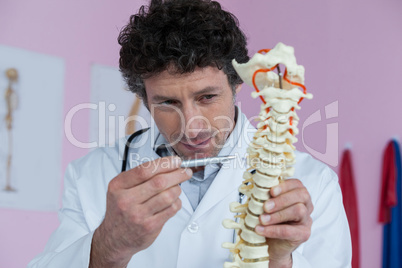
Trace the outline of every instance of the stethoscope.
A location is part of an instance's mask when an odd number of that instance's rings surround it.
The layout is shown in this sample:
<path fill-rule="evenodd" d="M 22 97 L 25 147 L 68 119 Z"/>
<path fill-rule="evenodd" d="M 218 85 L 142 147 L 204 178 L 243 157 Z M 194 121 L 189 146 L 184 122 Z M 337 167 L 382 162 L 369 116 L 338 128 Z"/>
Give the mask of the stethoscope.
<path fill-rule="evenodd" d="M 126 170 L 127 164 L 127 160 L 129 149 L 133 140 L 137 137 L 149 130 L 151 128 L 145 128 L 140 130 L 139 130 L 130 135 L 126 142 L 123 156 L 123 160 L 122 165 L 121 172 L 125 172 Z M 238 202 L 242 205 L 245 198 L 245 196 L 244 194 L 239 192 Z M 235 241 L 235 233 L 234 231 L 233 241 Z M 250 172 L 255 174 L 255 170 L 254 170 Z"/>
<path fill-rule="evenodd" d="M 123 157 L 123 161 L 122 163 L 121 172 L 125 172 L 126 170 L 127 164 L 127 160 L 129 149 L 131 145 L 131 143 L 135 138 L 149 130 L 151 128 L 146 128 L 139 130 L 130 135 L 126 142 Z"/>

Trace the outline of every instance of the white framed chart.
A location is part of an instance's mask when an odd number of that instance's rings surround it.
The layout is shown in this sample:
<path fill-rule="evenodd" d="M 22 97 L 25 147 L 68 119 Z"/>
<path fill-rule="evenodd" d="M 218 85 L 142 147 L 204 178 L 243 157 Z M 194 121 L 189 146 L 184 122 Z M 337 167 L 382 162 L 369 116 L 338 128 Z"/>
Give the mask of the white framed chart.
<path fill-rule="evenodd" d="M 61 163 L 63 128 L 62 124 L 64 81 L 64 60 L 57 57 L 33 52 L 22 49 L 0 45 L 0 137 L 0 207 L 46 211 L 56 211 L 59 207 L 59 203 L 61 175 Z M 16 76 L 13 80 L 10 70 L 14 70 Z"/>

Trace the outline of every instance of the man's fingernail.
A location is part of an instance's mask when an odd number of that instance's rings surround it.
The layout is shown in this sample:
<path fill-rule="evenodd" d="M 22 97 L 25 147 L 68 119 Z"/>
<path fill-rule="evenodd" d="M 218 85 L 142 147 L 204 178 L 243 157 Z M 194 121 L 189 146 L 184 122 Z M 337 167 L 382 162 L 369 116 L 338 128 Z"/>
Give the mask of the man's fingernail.
<path fill-rule="evenodd" d="M 264 227 L 258 225 L 258 226 L 255 227 L 255 229 L 256 233 L 262 235 L 264 230 Z"/>
<path fill-rule="evenodd" d="M 180 167 L 181 163 L 181 158 L 176 156 L 172 158 L 172 164 L 174 168 L 176 168 Z"/>
<path fill-rule="evenodd" d="M 281 192 L 281 188 L 278 186 L 273 188 L 272 187 L 271 191 L 274 196 L 276 196 L 280 194 Z"/>
<path fill-rule="evenodd" d="M 270 220 L 271 216 L 269 215 L 264 214 L 266 215 L 261 215 L 261 222 L 264 224 L 268 224 Z"/>
<path fill-rule="evenodd" d="M 190 168 L 186 168 L 185 171 L 190 178 L 191 176 L 192 178 L 193 172 Z"/>
<path fill-rule="evenodd" d="M 264 205 L 265 211 L 269 212 L 271 210 L 274 208 L 275 204 L 273 201 L 267 201 Z"/>

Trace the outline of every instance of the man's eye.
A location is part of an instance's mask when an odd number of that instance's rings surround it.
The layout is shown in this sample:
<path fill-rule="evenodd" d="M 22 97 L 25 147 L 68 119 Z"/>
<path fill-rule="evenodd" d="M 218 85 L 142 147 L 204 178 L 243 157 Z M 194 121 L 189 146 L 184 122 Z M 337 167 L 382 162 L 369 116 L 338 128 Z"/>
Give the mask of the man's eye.
<path fill-rule="evenodd" d="M 214 98 L 216 95 L 217 94 L 208 94 L 210 95 L 205 95 L 201 98 L 205 100 L 210 100 Z"/>
<path fill-rule="evenodd" d="M 167 100 L 162 102 L 159 104 L 166 105 L 175 105 L 177 102 L 174 100 Z"/>

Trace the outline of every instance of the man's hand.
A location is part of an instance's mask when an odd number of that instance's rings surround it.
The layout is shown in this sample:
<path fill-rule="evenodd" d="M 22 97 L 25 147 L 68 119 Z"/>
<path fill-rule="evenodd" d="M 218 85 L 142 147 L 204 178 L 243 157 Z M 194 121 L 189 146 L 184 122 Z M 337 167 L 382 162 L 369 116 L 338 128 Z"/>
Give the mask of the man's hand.
<path fill-rule="evenodd" d="M 264 214 L 260 216 L 260 225 L 255 228 L 257 233 L 266 237 L 269 247 L 270 268 L 284 267 L 292 267 L 292 259 L 291 254 L 299 245 L 308 240 L 311 230 L 312 220 L 310 216 L 313 210 L 313 206 L 310 195 L 307 190 L 299 180 L 295 179 L 289 179 L 272 188 L 270 192 L 272 198 L 264 203 Z"/>
<path fill-rule="evenodd" d="M 180 157 L 166 157 L 142 164 L 137 167 L 122 173 L 112 179 L 108 186 L 106 211 L 104 220 L 95 232 L 93 237 L 89 267 L 125 267 L 134 254 L 150 246 L 158 236 L 164 224 L 181 209 L 181 202 L 179 198 L 181 192 L 180 183 L 192 177 L 192 170 L 180 168 Z"/>

